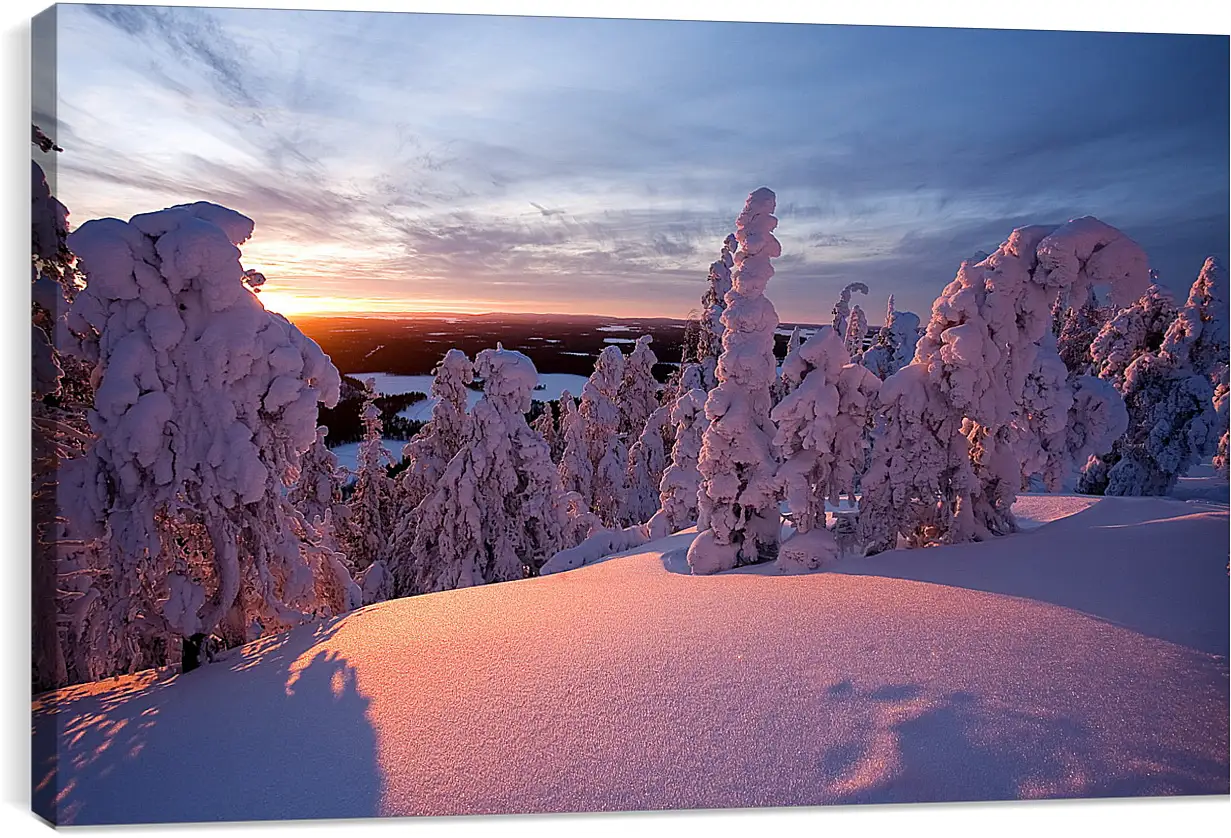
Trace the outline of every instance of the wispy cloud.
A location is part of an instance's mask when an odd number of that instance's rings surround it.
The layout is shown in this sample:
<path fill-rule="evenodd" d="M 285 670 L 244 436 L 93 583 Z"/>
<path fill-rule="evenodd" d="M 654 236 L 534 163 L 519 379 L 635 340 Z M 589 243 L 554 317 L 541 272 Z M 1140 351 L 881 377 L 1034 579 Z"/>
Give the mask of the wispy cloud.
<path fill-rule="evenodd" d="M 771 296 L 796 318 L 824 318 L 842 284 L 857 280 L 922 311 L 964 257 L 996 246 L 1017 225 L 1095 213 L 1142 241 L 1166 281 L 1186 286 L 1206 255 L 1228 253 L 1227 42 L 1215 37 L 935 30 L 69 5 L 61 18 L 60 189 L 77 222 L 99 214 L 124 215 L 200 198 L 229 205 L 255 218 L 258 232 L 244 254 L 270 268 L 274 283 L 297 293 L 370 299 L 481 300 L 508 307 L 680 315 L 695 305 L 707 270 L 748 191 L 764 184 L 778 191 L 783 251 Z"/>

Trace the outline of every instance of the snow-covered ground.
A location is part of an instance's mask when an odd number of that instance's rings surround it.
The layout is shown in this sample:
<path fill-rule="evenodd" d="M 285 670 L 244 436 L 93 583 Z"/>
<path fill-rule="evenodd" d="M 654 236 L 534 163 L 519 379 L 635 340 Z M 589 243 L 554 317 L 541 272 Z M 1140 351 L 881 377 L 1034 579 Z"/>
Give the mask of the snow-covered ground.
<path fill-rule="evenodd" d="M 398 375 L 387 373 L 355 373 L 349 375 L 361 381 L 371 378 L 375 381 L 376 391 L 382 395 L 394 395 L 417 392 L 429 394 L 434 379 L 433 375 Z M 568 388 L 574 396 L 578 396 L 587 379 L 583 376 L 564 373 L 540 373 L 537 378 L 541 389 L 535 389 L 532 393 L 532 400 L 549 401 L 559 399 L 563 390 Z M 397 415 L 413 421 L 429 421 L 436 399 L 430 397 L 409 406 Z M 472 408 L 483 395 L 477 390 L 468 390 L 467 395 L 467 410 Z"/>
<path fill-rule="evenodd" d="M 677 534 L 591 566 L 542 578 L 392 601 L 248 645 L 226 659 L 185 675 L 147 673 L 64 690 L 35 701 L 36 809 L 56 805 L 62 823 L 576 811 L 1228 792 L 1228 512 L 1225 505 L 1167 499 L 1024 496 L 1015 509 L 1034 529 L 989 542 L 844 560 L 828 572 L 783 577 L 767 567 L 700 578 L 678 572 L 693 534 Z M 48 775 L 59 734 L 59 774 Z"/>
<path fill-rule="evenodd" d="M 1228 504 L 1231 500 L 1231 492 L 1228 482 L 1218 477 L 1211 462 L 1207 460 L 1192 467 L 1184 477 L 1180 478 L 1176 487 L 1171 492 L 1172 497 L 1187 500 L 1200 500 Z"/>

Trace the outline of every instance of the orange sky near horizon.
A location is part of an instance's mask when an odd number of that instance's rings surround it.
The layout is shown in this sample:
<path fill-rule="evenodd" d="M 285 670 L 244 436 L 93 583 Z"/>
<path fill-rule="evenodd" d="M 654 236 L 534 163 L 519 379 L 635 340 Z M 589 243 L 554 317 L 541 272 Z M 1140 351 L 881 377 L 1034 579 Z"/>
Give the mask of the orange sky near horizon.
<path fill-rule="evenodd" d="M 605 303 L 600 307 L 567 307 L 559 300 L 503 300 L 452 298 L 363 298 L 298 294 L 284 283 L 269 280 L 259 291 L 258 296 L 265 308 L 293 319 L 297 316 L 431 314 L 475 315 L 497 313 L 588 316 L 606 316 L 616 318 L 662 317 L 685 320 L 687 312 L 664 312 L 647 315 L 634 299 L 630 307 L 614 306 Z"/>

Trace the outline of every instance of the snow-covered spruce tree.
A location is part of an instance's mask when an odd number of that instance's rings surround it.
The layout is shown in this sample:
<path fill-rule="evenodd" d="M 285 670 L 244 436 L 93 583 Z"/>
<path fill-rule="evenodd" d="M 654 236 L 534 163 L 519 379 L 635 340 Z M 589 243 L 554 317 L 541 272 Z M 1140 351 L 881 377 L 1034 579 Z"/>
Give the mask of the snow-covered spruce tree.
<path fill-rule="evenodd" d="M 535 575 L 544 561 L 560 549 L 565 533 L 567 499 L 545 441 L 524 420 L 538 376 L 531 360 L 522 353 L 498 347 L 484 350 L 475 359 L 475 374 L 484 381 L 483 396 L 472 410 L 466 443 L 448 465 L 434 492 L 419 506 L 416 535 L 410 551 L 413 561 L 399 565 L 395 580 L 398 595 L 453 589 Z"/>
<path fill-rule="evenodd" d="M 801 327 L 797 325 L 793 327 L 792 332 L 788 339 L 786 350 L 787 357 L 797 351 L 803 342 Z"/>
<path fill-rule="evenodd" d="M 413 511 L 436 486 L 448 463 L 460 449 L 465 438 L 468 424 L 467 405 L 468 386 L 473 380 L 473 364 L 462 350 L 450 349 L 433 370 L 434 377 L 430 389 L 430 396 L 436 400 L 428 422 L 403 448 L 402 455 L 407 464 L 398 481 L 397 498 L 399 529 L 413 537 Z"/>
<path fill-rule="evenodd" d="M 667 463 L 664 441 L 664 428 L 670 417 L 671 405 L 663 405 L 650 414 L 640 435 L 629 450 L 629 458 L 626 499 L 622 524 L 628 526 L 645 523 L 661 508 L 660 485 Z"/>
<path fill-rule="evenodd" d="M 658 394 L 660 386 L 651 372 L 658 359 L 650 347 L 652 335 L 644 335 L 638 338 L 632 352 L 625 358 L 622 379 L 618 392 L 618 405 L 620 412 L 619 432 L 629 446 L 639 437 L 650 415 L 659 407 Z"/>
<path fill-rule="evenodd" d="M 132 217 L 89 221 L 69 236 L 68 244 L 81 260 L 88 282 L 70 306 L 60 344 L 94 364 L 94 408 L 89 420 L 98 438 L 85 454 L 62 468 L 60 498 L 73 537 L 102 541 L 102 563 L 83 598 L 91 605 L 75 617 L 100 629 L 90 638 L 91 674 L 95 677 L 161 663 L 149 651 L 181 638 L 188 650 L 198 645 L 192 638 L 221 629 L 233 641 L 247 640 L 260 630 L 279 630 L 314 616 L 338 613 L 348 607 L 350 581 L 340 563 L 314 549 L 306 549 L 298 531 L 302 522 L 283 491 L 316 436 L 317 403 L 336 404 L 340 376 L 321 349 L 282 316 L 266 311 L 248 288 L 236 245 L 250 238 L 254 223 L 240 214 L 212 204 L 198 203 Z M 177 553 L 167 548 L 176 543 L 198 545 Z"/>
<path fill-rule="evenodd" d="M 1128 426 L 1128 416 L 1123 399 L 1110 383 L 1092 376 L 1069 376 L 1063 393 L 1033 395 L 1028 385 L 1027 406 L 1033 401 L 1055 405 L 1068 403 L 1067 416 L 1062 426 L 1054 417 L 1054 409 L 1033 411 L 1029 414 L 1028 431 L 1036 435 L 1031 448 L 1036 452 L 1034 458 L 1023 461 L 1023 482 L 1038 474 L 1045 489 L 1050 492 L 1074 490 L 1078 476 L 1077 469 L 1085 465 L 1093 455 L 1110 450 L 1116 440 L 1125 433 Z M 1040 381 L 1049 380 L 1045 372 L 1031 378 Z M 1056 355 L 1048 364 L 1054 371 Z"/>
<path fill-rule="evenodd" d="M 1146 353 L 1155 353 L 1160 350 L 1168 329 L 1179 314 L 1170 291 L 1156 283 L 1150 285 L 1141 297 L 1120 310 L 1103 325 L 1090 347 L 1092 374 L 1111 383 L 1122 393 L 1127 368 L 1137 358 Z"/>
<path fill-rule="evenodd" d="M 800 381 L 793 379 L 786 374 L 785 360 L 796 354 L 803 341 L 800 327 L 796 325 L 788 339 L 784 361 L 779 367 L 776 378 L 771 388 L 771 394 L 774 406 L 783 400 Z"/>
<path fill-rule="evenodd" d="M 558 439 L 559 435 L 551 403 L 544 401 L 542 411 L 531 424 L 532 429 L 541 435 L 548 446 L 550 452 L 554 455 L 559 446 Z"/>
<path fill-rule="evenodd" d="M 1226 362 L 1227 345 L 1224 276 L 1216 262 L 1207 260 L 1186 301 L 1168 328 L 1157 351 L 1142 350 L 1129 362 L 1118 387 L 1128 412 L 1128 432 L 1113 444 L 1109 453 L 1089 459 L 1079 484 L 1079 491 L 1112 495 L 1165 495 L 1173 489 L 1177 481 L 1195 462 L 1217 451 L 1222 430 L 1215 406 L 1212 378 L 1218 374 L 1218 365 Z M 1135 304 L 1139 317 L 1113 318 L 1104 331 L 1118 321 L 1138 324 L 1149 321 L 1147 315 L 1158 307 L 1149 293 Z M 1126 345 L 1140 345 L 1141 341 L 1104 341 L 1102 332 L 1095 353 L 1107 346 L 1122 352 Z M 1117 368 L 1106 361 L 1103 367 Z"/>
<path fill-rule="evenodd" d="M 681 342 L 681 364 L 694 363 L 698 361 L 701 336 L 701 314 L 695 309 L 691 309 L 685 317 L 683 334 Z"/>
<path fill-rule="evenodd" d="M 897 311 L 891 294 L 888 301 L 885 323 L 878 333 L 873 345 L 863 354 L 862 363 L 882 381 L 912 361 L 919 336 L 919 317 L 911 311 Z"/>
<path fill-rule="evenodd" d="M 347 511 L 344 530 L 338 534 L 352 571 L 357 575 L 364 573 L 377 562 L 388 568 L 393 553 L 392 544 L 398 513 L 395 483 L 387 472 L 392 460 L 382 443 L 383 424 L 376 403 L 377 395 L 374 379 L 365 379 L 365 393 L 360 415 L 363 425 L 363 438 L 358 449 L 354 486 L 346 503 Z"/>
<path fill-rule="evenodd" d="M 1021 401 L 1022 410 L 1017 423 L 1017 432 L 1027 438 L 1021 439 L 1018 446 L 1022 453 L 1020 487 L 1030 487 L 1032 478 L 1038 475 L 1049 490 L 1057 490 L 1070 463 L 1065 446 L 1067 423 L 1074 400 L 1067 369 L 1055 350 L 1055 338 L 1050 329 L 1040 340 L 1033 366 L 1024 379 Z"/>
<path fill-rule="evenodd" d="M 775 379 L 774 333 L 779 321 L 775 309 L 763 293 L 774 272 L 771 260 L 781 255 L 781 246 L 773 234 L 776 225 L 774 192 L 763 187 L 750 194 L 736 224 L 739 247 L 734 258 L 733 286 L 723 316 L 723 351 L 717 366 L 718 385 L 709 394 L 704 410 L 710 423 L 705 432 L 698 467 L 702 477 L 698 495 L 698 535 L 688 550 L 688 562 L 694 573 L 711 573 L 776 557 L 780 525 L 774 476 L 776 464 L 772 448 L 771 387 Z"/>
<path fill-rule="evenodd" d="M 858 537 L 868 555 L 895 548 L 899 535 L 913 548 L 940 542 L 949 536 L 955 495 L 972 492 L 976 482 L 970 460 L 968 442 L 962 432 L 962 417 L 952 409 L 929 376 L 930 364 L 913 362 L 885 380 L 880 391 L 880 426 L 873 444 L 871 463 L 863 480 L 863 491 L 859 506 Z"/>
<path fill-rule="evenodd" d="M 569 390 L 564 389 L 558 401 L 559 415 L 554 438 L 548 441 L 553 462 L 560 463 L 566 446 L 566 439 L 569 432 L 568 429 L 577 423 L 577 402 Z"/>
<path fill-rule="evenodd" d="M 851 362 L 843 342 L 831 327 L 824 327 L 783 363 L 801 383 L 771 413 L 777 428 L 774 444 L 780 460 L 777 478 L 792 515 L 797 534 L 785 545 L 779 562 L 785 566 L 814 568 L 832 553 L 833 544 L 825 538 L 802 538 L 807 532 L 825 527 L 825 501 L 836 503 L 844 492 L 852 497 L 866 461 L 867 435 L 881 381 L 863 366 Z"/>
<path fill-rule="evenodd" d="M 682 393 L 671 406 L 670 421 L 674 428 L 675 443 L 672 449 L 671 460 L 664 472 L 659 486 L 661 507 L 666 513 L 670 531 L 675 532 L 697 521 L 698 490 L 701 478 L 698 467 L 703 435 L 708 423 L 705 414 L 706 391 L 699 386 Z"/>
<path fill-rule="evenodd" d="M 738 245 L 733 235 L 728 235 L 724 241 L 719 259 L 711 264 L 707 280 L 709 284 L 701 299 L 702 310 L 696 360 L 701 365 L 704 387 L 708 390 L 717 385 L 716 372 L 718 357 L 721 353 L 723 332 L 722 315 L 726 305 L 726 296 L 731 287 L 731 269 L 734 264 L 733 254 Z"/>
<path fill-rule="evenodd" d="M 345 506 L 342 500 L 342 491 L 347 471 L 338 464 L 337 458 L 325 443 L 328 428 L 319 425 L 314 443 L 301 456 L 298 474 L 288 493 L 288 499 L 308 522 L 323 521 L 328 515 L 335 524 L 346 517 Z"/>
<path fill-rule="evenodd" d="M 1225 480 L 1229 475 L 1228 431 L 1231 408 L 1231 384 L 1229 380 L 1230 366 L 1224 364 L 1217 376 L 1213 401 L 1218 424 L 1216 429 L 1222 429 L 1213 459 L 1213 465 L 1217 474 Z"/>
<path fill-rule="evenodd" d="M 703 374 L 700 364 L 692 362 L 683 362 L 671 376 L 660 392 L 661 404 L 668 406 L 672 406 L 680 396 L 693 389 L 700 388 L 704 389 Z M 664 427 L 664 440 L 669 450 L 674 438 L 675 430 L 673 424 L 668 420 Z"/>
<path fill-rule="evenodd" d="M 1113 445 L 1110 454 L 1090 458 L 1077 489 L 1085 493 L 1115 495 L 1166 495 L 1173 489 L 1178 479 L 1201 458 L 1217 451 L 1218 437 L 1215 433 L 1218 423 L 1212 399 L 1213 391 L 1206 377 L 1194 374 L 1183 358 L 1162 352 L 1142 355 L 1128 367 L 1122 393 L 1129 418 L 1127 434 Z"/>
<path fill-rule="evenodd" d="M 1090 373 L 1092 365 L 1091 346 L 1106 321 L 1106 314 L 1099 304 L 1093 287 L 1091 287 L 1081 305 L 1065 309 L 1062 315 L 1057 342 L 1057 352 L 1069 373 L 1073 375 L 1086 375 Z"/>
<path fill-rule="evenodd" d="M 850 313 L 850 302 L 853 292 L 858 292 L 865 295 L 869 293 L 867 284 L 855 282 L 849 284 L 843 288 L 840 298 L 833 308 L 833 314 L 832 327 L 839 336 L 844 339 L 848 328 L 848 320 Z"/>
<path fill-rule="evenodd" d="M 1193 283 L 1186 303 L 1179 311 L 1175 322 L 1168 329 L 1161 349 L 1175 357 L 1184 357 L 1194 373 L 1207 377 L 1214 383 L 1214 378 L 1228 362 L 1229 349 L 1227 279 L 1226 270 L 1216 258 L 1210 256 L 1205 261 L 1197 279 Z"/>
<path fill-rule="evenodd" d="M 570 400 L 561 402 L 562 410 L 560 439 L 562 446 L 560 457 L 556 461 L 564 490 L 579 495 L 586 509 L 591 509 L 593 502 L 594 466 L 590 458 L 590 441 L 587 435 L 587 421 L 578 407 L 573 407 Z M 618 414 L 613 421 L 618 424 Z"/>
<path fill-rule="evenodd" d="M 581 495 L 576 492 L 566 492 L 564 496 L 565 514 L 566 522 L 561 545 L 563 549 L 574 547 L 596 532 L 605 528 L 600 519 L 589 509 Z"/>
<path fill-rule="evenodd" d="M 32 687 L 39 692 L 69 683 L 70 672 L 61 641 L 57 616 L 58 608 L 75 609 L 85 591 L 75 590 L 89 580 L 76 581 L 72 573 L 80 569 L 59 561 L 55 541 L 57 471 L 64 460 L 81 454 L 90 438 L 83 402 L 89 392 L 87 369 L 73 358 L 62 358 L 54 346 L 56 330 L 77 287 L 75 258 L 66 245 L 68 209 L 52 195 L 42 168 L 32 160 L 31 220 L 32 224 L 32 354 L 31 375 L 33 540 L 31 559 L 32 599 Z M 44 152 L 60 149 L 34 125 L 34 141 Z M 94 555 L 88 546 L 81 553 L 86 562 Z M 67 573 L 63 579 L 57 579 L 58 570 Z"/>
<path fill-rule="evenodd" d="M 837 380 L 842 368 L 851 361 L 842 340 L 831 327 L 825 327 L 785 359 L 783 369 L 799 382 L 770 413 L 777 431 L 772 441 L 779 460 L 776 476 L 791 513 L 791 519 L 796 531 L 801 534 L 825 526 L 825 501 L 834 492 L 831 480 L 833 473 L 837 418 L 840 408 Z"/>
<path fill-rule="evenodd" d="M 619 525 L 625 500 L 628 453 L 626 445 L 619 435 L 622 413 L 617 401 L 624 372 L 625 358 L 616 346 L 608 346 L 599 354 L 594 371 L 584 386 L 576 414 L 564 430 L 565 446 L 559 465 L 559 473 L 565 490 L 577 492 L 585 501 L 588 507 L 609 527 Z"/>
<path fill-rule="evenodd" d="M 836 506 L 844 494 L 851 506 L 855 506 L 855 497 L 869 462 L 872 430 L 878 408 L 881 380 L 860 364 L 853 362 L 842 367 L 837 379 L 839 405 L 834 442 L 834 457 L 831 476 L 829 498 Z"/>
<path fill-rule="evenodd" d="M 885 419 L 863 487 L 859 527 L 866 551 L 873 552 L 894 547 L 899 534 L 912 546 L 978 540 L 1017 529 L 1010 509 L 1022 482 L 1022 463 L 1036 458 L 1039 434 L 1028 432 L 1031 412 L 1060 413 L 1051 406 L 1027 400 L 1027 377 L 1041 369 L 1056 370 L 1056 364 L 1040 364 L 1040 355 L 1055 351 L 1044 339 L 1050 332 L 1052 299 L 1061 291 L 1084 294 L 1091 284 L 1109 285 L 1114 299 L 1132 298 L 1149 281 L 1145 254 L 1132 240 L 1096 219 L 1084 217 L 1058 227 L 1018 228 L 996 252 L 977 264 L 966 262 L 933 305 L 932 317 L 918 345 L 914 362 L 886 380 L 880 395 Z M 1032 396 L 1062 391 L 1036 387 Z"/>
<path fill-rule="evenodd" d="M 860 306 L 855 305 L 850 314 L 845 339 L 845 348 L 850 357 L 857 362 L 863 353 L 863 343 L 867 330 L 867 318 Z"/>

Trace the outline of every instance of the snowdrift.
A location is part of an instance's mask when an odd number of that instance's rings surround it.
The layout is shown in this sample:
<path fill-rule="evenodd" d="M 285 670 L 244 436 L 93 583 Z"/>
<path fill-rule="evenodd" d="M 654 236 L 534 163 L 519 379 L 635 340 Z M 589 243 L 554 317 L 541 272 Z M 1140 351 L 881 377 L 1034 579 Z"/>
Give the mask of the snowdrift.
<path fill-rule="evenodd" d="M 1035 528 L 992 542 L 844 560 L 831 572 L 784 576 L 761 566 L 704 578 L 680 574 L 693 533 L 679 533 L 594 565 L 557 575 L 389 602 L 248 645 L 221 661 L 185 675 L 146 673 L 40 696 L 34 705 L 35 809 L 62 824 L 387 815 L 591 811 L 1133 795 L 1228 794 L 1227 506 L 1159 499 L 1024 497 L 1016 509 Z"/>

